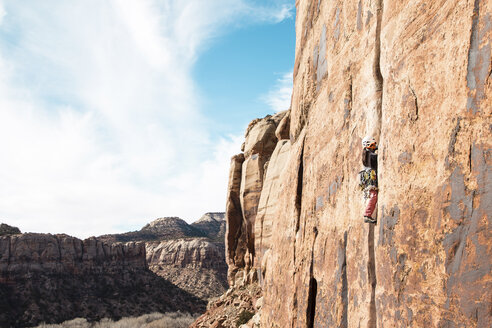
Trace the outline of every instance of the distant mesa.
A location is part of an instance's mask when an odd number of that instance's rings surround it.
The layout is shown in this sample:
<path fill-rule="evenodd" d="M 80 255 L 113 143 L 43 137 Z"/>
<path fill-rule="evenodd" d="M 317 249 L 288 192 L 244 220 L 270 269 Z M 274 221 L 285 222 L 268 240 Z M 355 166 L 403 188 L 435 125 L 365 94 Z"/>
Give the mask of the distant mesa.
<path fill-rule="evenodd" d="M 0 236 L 5 236 L 10 235 L 21 234 L 21 232 L 19 228 L 11 226 L 7 224 L 1 223 L 0 226 Z"/>
<path fill-rule="evenodd" d="M 149 241 L 158 241 L 192 237 L 208 237 L 205 233 L 199 229 L 190 225 L 185 221 L 177 217 L 162 217 L 164 218 L 159 218 L 151 222 L 138 231 L 135 231 L 118 234 L 111 234 L 99 236 L 98 238 L 107 242 Z"/>

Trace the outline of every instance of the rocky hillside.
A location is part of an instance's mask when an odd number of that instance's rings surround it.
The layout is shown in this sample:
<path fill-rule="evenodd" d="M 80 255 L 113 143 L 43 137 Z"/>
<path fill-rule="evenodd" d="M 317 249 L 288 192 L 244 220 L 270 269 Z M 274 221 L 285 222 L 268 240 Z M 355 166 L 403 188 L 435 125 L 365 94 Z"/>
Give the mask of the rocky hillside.
<path fill-rule="evenodd" d="M 220 296 L 228 288 L 227 279 L 227 266 L 225 260 L 223 243 L 216 243 L 204 238 L 195 238 L 193 239 L 182 239 L 158 242 L 159 243 L 146 243 L 147 262 L 149 267 L 153 272 L 171 282 L 180 288 L 202 299 L 207 300 L 212 297 Z"/>
<path fill-rule="evenodd" d="M 10 226 L 6 224 L 2 223 L 1 225 L 0 223 L 0 236 L 5 236 L 9 235 L 20 234 L 21 232 L 19 228 Z"/>
<path fill-rule="evenodd" d="M 145 256 L 145 247 L 144 243 L 108 244 L 94 238 L 83 240 L 64 235 L 34 234 L 31 233 L 0 238 L 0 326 L 5 327 L 21 327 L 32 326 L 41 322 L 54 323 L 78 317 L 96 320 L 106 317 L 115 318 L 140 315 L 144 313 L 182 311 L 196 313 L 204 310 L 206 302 L 161 278 L 148 269 Z"/>
<path fill-rule="evenodd" d="M 225 259 L 225 247 L 224 243 L 225 225 L 225 213 L 206 213 L 201 218 L 190 225 L 185 221 L 176 217 L 159 218 L 144 226 L 141 230 L 127 233 L 108 235 L 97 237 L 107 242 L 138 241 L 145 242 L 148 267 L 157 275 L 166 279 L 180 288 L 206 301 L 211 298 L 219 296 L 228 288 L 227 277 L 227 267 Z"/>
<path fill-rule="evenodd" d="M 206 233 L 192 225 L 190 225 L 185 221 L 177 217 L 165 217 L 157 219 L 146 225 L 138 231 L 133 231 L 119 234 L 105 235 L 100 236 L 97 238 L 110 242 L 147 241 L 153 241 L 168 240 L 189 237 L 207 237 Z"/>
<path fill-rule="evenodd" d="M 224 242 L 226 226 L 225 213 L 221 212 L 216 212 L 212 213 L 207 213 L 198 220 L 190 225 L 204 232 L 209 239 L 216 241 Z"/>
<path fill-rule="evenodd" d="M 231 327 L 238 323 L 219 317 L 217 310 L 226 303 L 240 305 L 236 292 L 258 281 L 263 293 L 262 305 L 247 326 L 280 327 L 491 327 L 492 251 L 490 220 L 492 213 L 492 150 L 491 2 L 482 0 L 394 1 L 333 1 L 297 0 L 296 5 L 296 57 L 293 75 L 294 85 L 290 111 L 251 122 L 247 130 L 243 152 L 232 158 L 227 203 L 226 257 L 229 267 L 228 275 L 232 290 L 210 307 L 209 311 L 196 322 L 195 326 Z M 357 175 L 361 168 L 361 140 L 367 134 L 379 139 L 378 163 L 379 195 L 376 225 L 365 224 L 362 217 L 365 204 L 358 186 Z"/>

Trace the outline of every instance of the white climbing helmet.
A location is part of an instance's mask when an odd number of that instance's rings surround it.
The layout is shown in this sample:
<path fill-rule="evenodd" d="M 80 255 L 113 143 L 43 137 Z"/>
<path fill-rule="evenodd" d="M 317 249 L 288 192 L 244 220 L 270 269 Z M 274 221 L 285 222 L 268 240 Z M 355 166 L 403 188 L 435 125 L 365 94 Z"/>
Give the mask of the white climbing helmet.
<path fill-rule="evenodd" d="M 365 136 L 362 141 L 362 147 L 365 148 L 371 148 L 375 149 L 377 145 L 376 139 L 371 136 Z"/>

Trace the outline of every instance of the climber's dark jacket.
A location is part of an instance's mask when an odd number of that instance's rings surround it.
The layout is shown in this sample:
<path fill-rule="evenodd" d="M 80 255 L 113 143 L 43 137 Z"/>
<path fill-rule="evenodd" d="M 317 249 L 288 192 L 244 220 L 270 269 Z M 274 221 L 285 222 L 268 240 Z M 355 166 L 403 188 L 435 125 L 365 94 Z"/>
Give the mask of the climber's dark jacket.
<path fill-rule="evenodd" d="M 376 171 L 377 171 L 377 154 L 371 150 L 363 149 L 362 160 L 363 165 L 366 167 L 371 168 Z"/>

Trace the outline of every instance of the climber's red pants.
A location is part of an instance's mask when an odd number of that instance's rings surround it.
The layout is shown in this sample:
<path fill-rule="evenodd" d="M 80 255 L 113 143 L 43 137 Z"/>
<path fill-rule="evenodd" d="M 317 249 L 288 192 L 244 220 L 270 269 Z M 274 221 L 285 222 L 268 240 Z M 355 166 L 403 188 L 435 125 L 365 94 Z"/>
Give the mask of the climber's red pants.
<path fill-rule="evenodd" d="M 366 207 L 364 214 L 364 216 L 372 217 L 372 215 L 375 209 L 377 203 L 378 195 L 378 191 L 376 190 L 371 190 L 369 193 L 369 200 Z"/>

